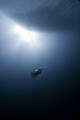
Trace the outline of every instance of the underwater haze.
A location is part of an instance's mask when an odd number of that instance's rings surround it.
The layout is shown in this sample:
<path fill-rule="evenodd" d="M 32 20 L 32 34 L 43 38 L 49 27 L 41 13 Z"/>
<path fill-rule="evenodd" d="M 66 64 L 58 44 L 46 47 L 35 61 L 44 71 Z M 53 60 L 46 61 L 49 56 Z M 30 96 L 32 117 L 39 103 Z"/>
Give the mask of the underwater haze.
<path fill-rule="evenodd" d="M 39 120 L 67 119 L 76 117 L 77 120 L 79 118 L 80 100 L 80 42 L 80 1 L 78 0 L 20 0 L 0 0 L 0 116 L 2 119 L 19 120 L 28 120 L 41 119 Z M 31 76 L 31 72 L 45 66 L 48 68 L 42 70 L 42 73 L 40 74 L 34 79 Z"/>

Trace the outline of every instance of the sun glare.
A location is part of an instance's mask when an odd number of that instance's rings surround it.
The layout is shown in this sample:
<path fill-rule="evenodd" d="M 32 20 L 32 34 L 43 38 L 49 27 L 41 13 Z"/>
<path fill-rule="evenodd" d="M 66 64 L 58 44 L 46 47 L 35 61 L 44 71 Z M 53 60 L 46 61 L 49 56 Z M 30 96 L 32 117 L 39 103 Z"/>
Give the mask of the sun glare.
<path fill-rule="evenodd" d="M 16 35 L 17 34 L 20 40 L 24 41 L 25 42 L 31 43 L 32 42 L 36 42 L 36 39 L 37 33 L 33 31 L 30 31 L 16 24 L 14 27 L 14 31 Z"/>

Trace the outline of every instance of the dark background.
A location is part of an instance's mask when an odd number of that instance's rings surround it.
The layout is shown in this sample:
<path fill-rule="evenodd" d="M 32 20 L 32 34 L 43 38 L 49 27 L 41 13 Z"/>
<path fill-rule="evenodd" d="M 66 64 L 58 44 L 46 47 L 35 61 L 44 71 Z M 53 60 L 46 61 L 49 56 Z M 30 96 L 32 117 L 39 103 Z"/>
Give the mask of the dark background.
<path fill-rule="evenodd" d="M 44 120 L 61 119 L 73 119 L 74 117 L 78 120 L 79 119 L 80 101 L 80 44 L 80 4 L 79 0 L 43 0 L 45 1 L 39 0 L 4 0 L 0 0 L 0 55 L 0 115 L 1 119 L 16 120 L 39 119 Z M 26 46 L 23 42 L 19 45 L 17 41 L 17 36 L 11 31 L 11 27 L 13 23 L 12 21 L 26 27 L 29 30 L 33 30 L 39 32 L 39 44 L 35 47 L 34 43 L 32 49 L 27 43 Z M 42 66 L 47 66 L 47 69 L 43 69 L 42 73 L 35 79 L 32 79 L 30 74 L 32 70 L 40 68 Z M 18 47 L 14 47 L 14 45 L 17 46 Z"/>

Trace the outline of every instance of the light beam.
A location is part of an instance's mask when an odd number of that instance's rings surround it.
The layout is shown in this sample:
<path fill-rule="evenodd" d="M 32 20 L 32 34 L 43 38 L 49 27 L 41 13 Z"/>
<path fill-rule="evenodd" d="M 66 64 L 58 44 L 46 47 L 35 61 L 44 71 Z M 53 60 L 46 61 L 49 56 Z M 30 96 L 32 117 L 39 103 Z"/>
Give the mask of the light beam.
<path fill-rule="evenodd" d="M 26 42 L 31 43 L 32 41 L 32 43 L 37 41 L 36 40 L 37 33 L 33 31 L 29 31 L 29 30 L 22 27 L 16 24 L 15 24 L 13 29 L 14 33 L 18 35 L 19 39 L 23 41 L 24 42 Z"/>

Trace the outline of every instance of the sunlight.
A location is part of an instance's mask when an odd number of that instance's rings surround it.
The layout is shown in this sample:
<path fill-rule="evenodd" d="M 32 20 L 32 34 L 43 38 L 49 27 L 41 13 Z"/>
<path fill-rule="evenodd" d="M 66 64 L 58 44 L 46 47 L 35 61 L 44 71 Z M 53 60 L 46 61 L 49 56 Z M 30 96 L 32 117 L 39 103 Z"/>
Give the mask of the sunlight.
<path fill-rule="evenodd" d="M 6 55 L 9 55 L 13 57 L 13 56 L 16 57 L 19 55 L 21 55 L 22 59 L 24 56 L 24 58 L 33 57 L 31 58 L 35 57 L 35 59 L 38 55 L 38 57 L 43 54 L 44 54 L 45 50 L 46 52 L 47 47 L 45 43 L 46 43 L 45 34 L 38 31 L 32 30 L 30 28 L 24 27 L 21 25 L 18 24 L 20 23 L 16 23 L 12 20 L 2 13 L 0 13 L 0 27 L 1 25 L 0 29 L 1 33 L 0 39 L 1 39 L 0 43 L 2 51 L 4 51 L 5 56 Z"/>
<path fill-rule="evenodd" d="M 17 34 L 21 41 L 22 40 L 24 42 L 29 42 L 27 43 L 36 42 L 36 39 L 37 33 L 33 31 L 30 31 L 16 24 L 15 23 L 14 30 L 15 34 Z"/>

